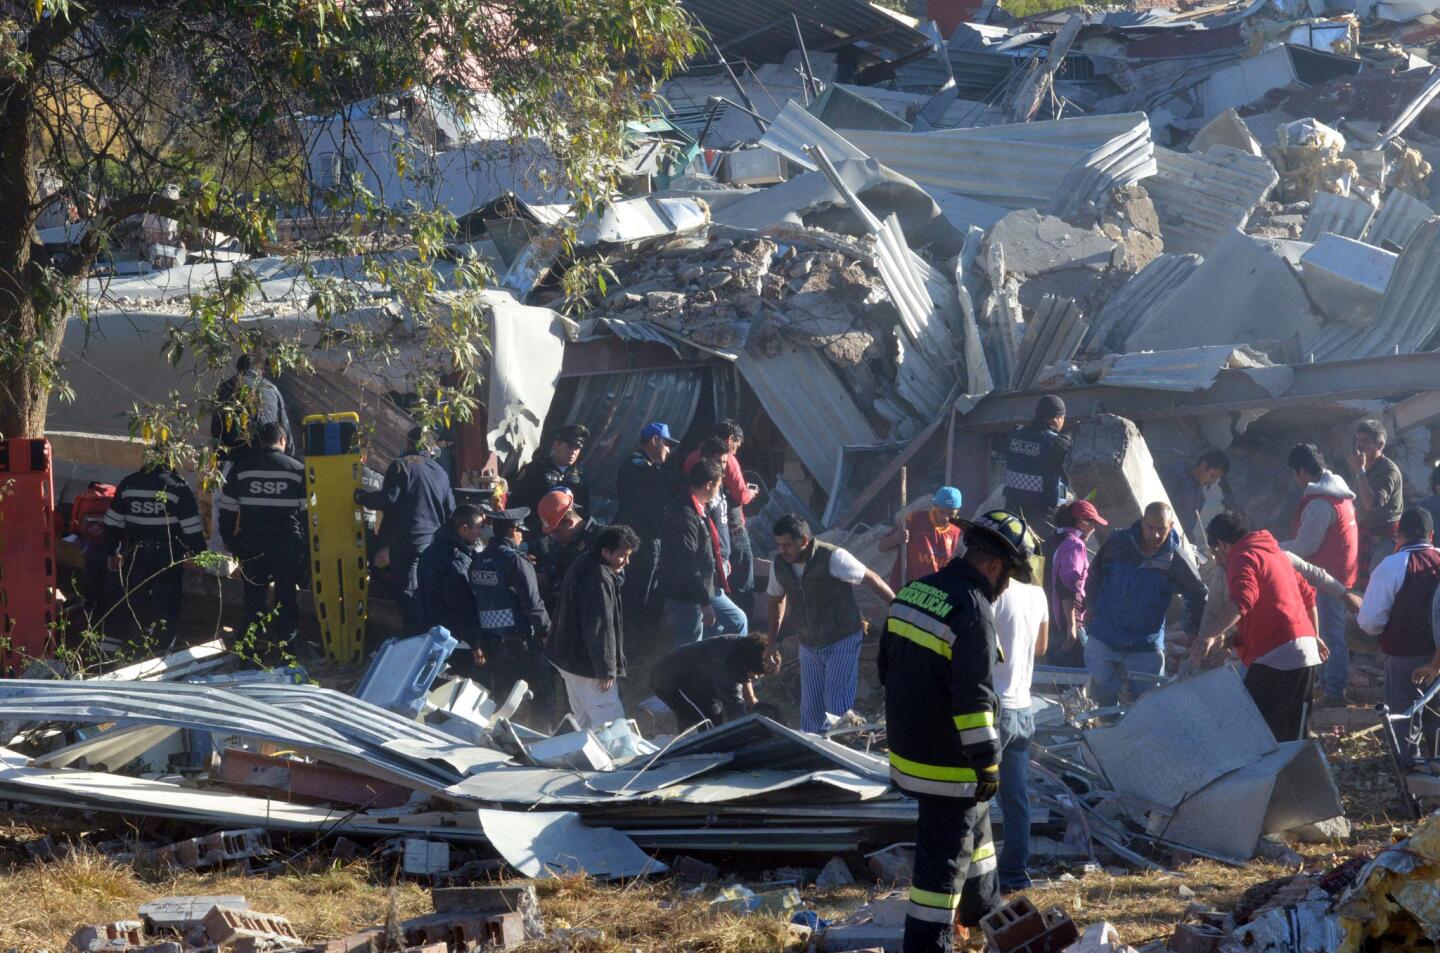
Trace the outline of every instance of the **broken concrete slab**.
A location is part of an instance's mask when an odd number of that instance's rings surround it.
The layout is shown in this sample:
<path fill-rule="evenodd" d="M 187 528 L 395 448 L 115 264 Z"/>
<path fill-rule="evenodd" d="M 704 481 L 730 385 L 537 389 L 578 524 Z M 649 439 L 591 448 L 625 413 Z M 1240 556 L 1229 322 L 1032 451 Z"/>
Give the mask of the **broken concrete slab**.
<path fill-rule="evenodd" d="M 860 951 L 881 950 L 885 953 L 899 953 L 903 939 L 904 925 L 908 901 L 903 894 L 891 894 L 872 901 L 827 929 L 822 936 L 820 949 L 828 953 L 856 953 Z"/>
<path fill-rule="evenodd" d="M 1082 268 L 1101 271 L 1116 263 L 1117 242 L 1094 230 L 1078 228 L 1059 218 L 1042 214 L 1034 209 L 1022 209 L 1006 215 L 989 232 L 986 242 L 1002 247 L 1005 273 L 1027 278 L 1072 268 Z M 992 280 L 1001 280 L 1003 276 L 991 275 Z"/>
<path fill-rule="evenodd" d="M 1133 422 L 1111 414 L 1101 414 L 1081 421 L 1074 429 L 1068 467 L 1071 486 L 1077 498 L 1090 499 L 1115 528 L 1123 528 L 1140 519 L 1145 506 L 1156 501 L 1170 502 L 1159 478 L 1146 442 Z"/>
<path fill-rule="evenodd" d="M 1188 151 L 1192 153 L 1206 153 L 1212 146 L 1222 145 L 1237 149 L 1255 156 L 1262 156 L 1262 147 L 1258 139 L 1253 135 L 1245 122 L 1233 108 L 1228 108 L 1200 129 L 1189 144 Z"/>
<path fill-rule="evenodd" d="M 1356 240 L 1326 233 L 1301 258 L 1301 285 L 1317 308 L 1329 318 L 1362 327 L 1372 325 L 1398 258 L 1396 254 Z"/>
<path fill-rule="evenodd" d="M 177 896 L 160 898 L 140 905 L 138 913 L 146 925 L 147 932 L 153 934 L 169 931 L 184 933 L 201 923 L 210 910 L 217 906 L 240 910 L 249 910 L 249 905 L 245 897 L 233 895 L 213 896 Z"/>
<path fill-rule="evenodd" d="M 1216 246 L 1191 276 L 1151 313 L 1150 318 L 1126 341 L 1126 351 L 1165 350 L 1205 345 L 1244 342 L 1260 348 L 1266 342 L 1309 340 L 1321 325 L 1288 259 L 1296 244 L 1253 238 L 1233 228 Z"/>

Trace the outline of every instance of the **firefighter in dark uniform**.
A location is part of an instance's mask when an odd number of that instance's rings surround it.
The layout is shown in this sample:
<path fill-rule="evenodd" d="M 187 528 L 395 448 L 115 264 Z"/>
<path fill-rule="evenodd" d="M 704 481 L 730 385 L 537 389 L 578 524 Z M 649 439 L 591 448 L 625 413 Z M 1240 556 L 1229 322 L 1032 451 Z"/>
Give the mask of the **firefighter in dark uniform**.
<path fill-rule="evenodd" d="M 122 627 L 130 640 L 142 635 L 152 637 L 162 651 L 172 646 L 178 633 L 183 597 L 183 560 L 206 549 L 203 527 L 194 493 L 184 479 L 152 450 L 152 459 L 140 470 L 123 478 L 104 517 L 105 543 L 110 571 L 119 573 L 126 623 Z"/>
<path fill-rule="evenodd" d="M 918 802 L 916 850 L 903 947 L 905 953 L 953 950 L 954 918 L 970 929 L 1001 905 L 987 802 L 997 793 L 1000 743 L 996 727 L 999 705 L 991 675 L 999 656 L 991 606 L 1012 580 L 1032 581 L 1035 539 L 1019 516 L 997 509 L 969 521 L 955 520 L 965 531 L 966 552 L 937 572 L 907 584 L 894 600 L 880 646 L 879 673 L 885 689 L 891 777 L 895 785 Z"/>
<path fill-rule="evenodd" d="M 585 426 L 571 424 L 560 428 L 555 432 L 550 446 L 543 457 L 537 456 L 521 468 L 510 488 L 508 505 L 527 508 L 533 513 L 528 525 L 531 530 L 538 529 L 540 500 L 549 492 L 559 487 L 569 488 L 582 511 L 589 512 L 589 488 L 578 462 L 590 434 Z"/>
<path fill-rule="evenodd" d="M 504 699 L 518 679 L 526 679 L 535 695 L 535 709 L 548 714 L 553 677 L 544 659 L 542 641 L 551 621 L 539 593 L 534 567 L 519 548 L 521 537 L 520 525 L 530 514 L 524 507 L 490 512 L 488 520 L 493 529 L 492 539 L 482 552 L 471 559 L 467 578 L 474 597 L 475 621 L 470 644 L 478 670 L 472 672 L 493 696 Z M 465 675 L 467 666 L 456 666 Z"/>
<path fill-rule="evenodd" d="M 246 629 L 240 638 L 248 642 L 253 632 L 253 648 L 259 660 L 268 665 L 283 664 L 286 650 L 295 644 L 298 631 L 298 589 L 306 582 L 308 566 L 305 477 L 303 464 L 286 453 L 286 439 L 277 422 L 268 422 L 259 429 L 258 446 L 235 461 L 216 500 L 221 513 L 220 531 L 227 547 L 241 561 Z M 274 586 L 274 612 L 267 624 L 264 617 L 270 613 L 267 595 L 272 582 Z"/>
<path fill-rule="evenodd" d="M 1044 395 L 1038 401 L 1032 422 L 1012 432 L 1007 441 L 1005 456 L 1004 498 L 1007 509 L 1021 516 L 1038 536 L 1046 539 L 1053 532 L 1056 509 L 1068 498 L 1066 466 L 1071 446 L 1071 439 L 1062 433 L 1066 415 L 1065 403 L 1056 395 Z"/>

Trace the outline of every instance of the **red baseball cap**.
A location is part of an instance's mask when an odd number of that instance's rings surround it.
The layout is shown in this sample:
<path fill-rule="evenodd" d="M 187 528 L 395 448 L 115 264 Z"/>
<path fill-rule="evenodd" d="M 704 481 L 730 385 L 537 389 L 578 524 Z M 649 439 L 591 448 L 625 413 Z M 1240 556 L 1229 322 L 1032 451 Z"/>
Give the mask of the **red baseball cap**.
<path fill-rule="evenodd" d="M 1073 519 L 1084 519 L 1092 521 L 1101 526 L 1109 526 L 1108 521 L 1102 518 L 1093 504 L 1087 500 L 1081 499 L 1070 503 L 1070 514 Z"/>

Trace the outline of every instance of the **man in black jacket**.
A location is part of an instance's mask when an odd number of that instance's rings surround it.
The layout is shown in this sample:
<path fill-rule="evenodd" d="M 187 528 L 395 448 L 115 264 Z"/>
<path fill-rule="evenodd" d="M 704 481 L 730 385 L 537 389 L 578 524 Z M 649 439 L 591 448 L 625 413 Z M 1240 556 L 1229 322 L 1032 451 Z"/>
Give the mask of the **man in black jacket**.
<path fill-rule="evenodd" d="M 706 720 L 715 725 L 741 717 L 757 705 L 752 682 L 767 672 L 778 672 L 779 657 L 768 657 L 768 643 L 763 635 L 724 635 L 686 644 L 673 649 L 657 661 L 650 673 L 651 690 L 670 708 L 676 719 L 678 734 Z"/>
<path fill-rule="evenodd" d="M 537 453 L 518 473 L 510 488 L 509 505 L 531 509 L 532 515 L 529 525 L 532 530 L 538 529 L 540 500 L 550 491 L 560 487 L 569 488 L 577 505 L 584 512 L 589 512 L 589 488 L 578 461 L 590 436 L 588 428 L 582 425 L 570 424 L 560 428 L 555 432 L 550 446 L 543 456 Z"/>
<path fill-rule="evenodd" d="M 991 606 L 1012 580 L 1033 581 L 1034 537 L 1020 518 L 1001 509 L 958 524 L 965 530 L 966 553 L 937 572 L 907 584 L 895 598 L 880 645 L 879 674 L 886 691 L 886 715 L 892 782 L 919 803 L 916 851 L 903 944 L 903 953 L 928 953 L 953 950 L 955 916 L 968 929 L 1001 906 L 987 802 L 998 792 L 1000 742 L 996 726 L 999 705 L 993 684 L 993 670 L 999 654 Z"/>
<path fill-rule="evenodd" d="M 388 570 L 388 578 L 409 634 L 424 632 L 415 604 L 419 558 L 454 509 L 455 502 L 448 474 L 434 458 L 421 428 L 415 426 L 408 434 L 409 450 L 390 464 L 386 471 L 381 488 L 375 491 L 356 490 L 356 503 L 383 514 L 379 535 L 380 548 L 374 556 L 375 564 Z"/>
<path fill-rule="evenodd" d="M 131 624 L 124 627 L 131 633 L 153 635 L 161 651 L 172 645 L 179 629 L 183 592 L 183 560 L 205 549 L 205 539 L 194 493 L 182 477 L 157 458 L 121 480 L 104 519 L 105 543 L 110 571 L 119 573 L 124 594 L 124 612 Z"/>
<path fill-rule="evenodd" d="M 286 453 L 285 436 L 276 422 L 261 426 L 258 446 L 234 462 L 216 502 L 221 514 L 221 534 L 228 549 L 240 560 L 244 584 L 244 612 L 253 630 L 258 658 L 267 664 L 281 664 L 285 650 L 298 635 L 298 589 L 306 578 L 308 567 L 305 473 L 303 464 Z M 272 582 L 274 586 L 274 615 L 267 624 L 264 620 L 269 611 L 267 595 Z"/>
<path fill-rule="evenodd" d="M 420 559 L 417 571 L 417 609 L 423 630 L 443 625 L 458 640 L 468 645 L 475 641 L 476 611 L 468 576 L 471 561 L 481 550 L 481 536 L 486 523 L 484 511 L 474 504 L 459 504 Z"/>
<path fill-rule="evenodd" d="M 617 522 L 632 528 L 640 539 L 640 547 L 625 574 L 625 604 L 628 624 L 648 623 L 656 614 L 649 611 L 664 521 L 664 504 L 672 497 L 675 477 L 667 465 L 677 441 L 673 439 L 667 423 L 653 421 L 641 430 L 639 446 L 632 458 L 620 467 L 616 482 L 618 509 Z"/>
<path fill-rule="evenodd" d="M 548 658 L 559 671 L 564 682 L 571 711 L 580 730 L 601 727 L 624 716 L 616 680 L 625 676 L 622 587 L 623 575 L 641 540 L 627 525 L 608 526 L 599 536 L 593 550 L 577 559 L 568 572 L 562 586 L 547 645 Z"/>
<path fill-rule="evenodd" d="M 718 530 L 705 512 L 706 507 L 719 491 L 724 470 L 714 460 L 700 459 L 686 477 L 686 489 L 682 495 L 672 500 L 665 513 L 661 546 L 664 556 L 659 566 L 657 590 L 666 599 L 664 625 L 671 630 L 675 646 L 703 638 L 704 627 L 715 624 L 716 614 L 712 605 L 720 579 Z"/>

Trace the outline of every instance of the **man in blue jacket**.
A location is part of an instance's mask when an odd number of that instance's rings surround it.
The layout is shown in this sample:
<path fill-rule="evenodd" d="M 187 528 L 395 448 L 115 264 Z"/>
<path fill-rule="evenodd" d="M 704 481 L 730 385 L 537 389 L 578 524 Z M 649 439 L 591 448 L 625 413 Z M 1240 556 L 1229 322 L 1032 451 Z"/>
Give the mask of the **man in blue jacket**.
<path fill-rule="evenodd" d="M 1147 686 L 1129 678 L 1130 673 L 1164 675 L 1165 618 L 1174 596 L 1179 593 L 1185 605 L 1180 627 L 1192 640 L 1200 628 L 1208 593 L 1192 557 L 1181 541 L 1169 504 L 1155 501 L 1145 508 L 1143 518 L 1128 529 L 1115 531 L 1102 547 L 1093 563 L 1087 585 L 1090 595 L 1085 662 L 1093 681 L 1092 696 L 1097 706 L 1108 707 L 1117 704 L 1122 685 L 1128 681 L 1132 697 L 1140 695 Z"/>

